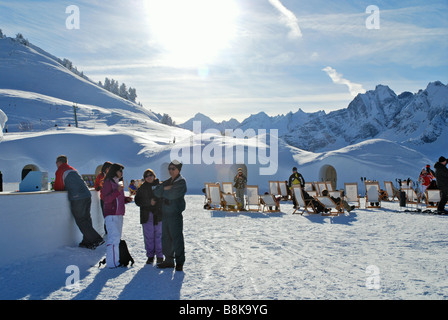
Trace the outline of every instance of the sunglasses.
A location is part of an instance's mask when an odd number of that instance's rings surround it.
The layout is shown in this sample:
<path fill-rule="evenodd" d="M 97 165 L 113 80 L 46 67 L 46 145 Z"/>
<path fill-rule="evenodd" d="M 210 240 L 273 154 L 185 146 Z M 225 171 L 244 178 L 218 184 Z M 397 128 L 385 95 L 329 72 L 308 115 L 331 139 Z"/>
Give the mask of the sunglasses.
<path fill-rule="evenodd" d="M 168 170 L 173 171 L 177 169 L 176 167 L 169 167 Z"/>
<path fill-rule="evenodd" d="M 154 175 L 152 174 L 148 174 L 143 177 L 145 178 L 150 177 L 154 177 Z"/>

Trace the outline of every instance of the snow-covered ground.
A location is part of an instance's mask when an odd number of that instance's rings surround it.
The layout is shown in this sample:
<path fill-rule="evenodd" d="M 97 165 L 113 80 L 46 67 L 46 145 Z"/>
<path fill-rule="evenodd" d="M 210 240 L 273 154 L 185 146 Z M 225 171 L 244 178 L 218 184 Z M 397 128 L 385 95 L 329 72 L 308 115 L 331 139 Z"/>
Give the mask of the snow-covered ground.
<path fill-rule="evenodd" d="M 337 217 L 325 217 L 318 215 L 293 215 L 292 202 L 281 202 L 281 213 L 229 212 L 203 210 L 203 195 L 187 195 L 187 208 L 184 214 L 184 233 L 186 245 L 186 261 L 183 272 L 164 270 L 145 264 L 146 260 L 141 227 L 139 223 L 139 208 L 133 203 L 127 204 L 123 235 L 136 262 L 132 267 L 115 269 L 98 268 L 98 263 L 105 255 L 105 245 L 93 251 L 76 247 L 65 247 L 53 253 L 35 257 L 8 265 L 0 268 L 0 299 L 101 300 L 105 299 L 206 300 L 228 300 L 369 299 L 448 299 L 448 242 L 447 238 L 448 216 L 405 213 L 396 202 L 383 202 L 382 209 L 364 209 L 363 200 L 361 208 Z M 74 281 L 74 270 L 79 270 L 79 281 Z"/>

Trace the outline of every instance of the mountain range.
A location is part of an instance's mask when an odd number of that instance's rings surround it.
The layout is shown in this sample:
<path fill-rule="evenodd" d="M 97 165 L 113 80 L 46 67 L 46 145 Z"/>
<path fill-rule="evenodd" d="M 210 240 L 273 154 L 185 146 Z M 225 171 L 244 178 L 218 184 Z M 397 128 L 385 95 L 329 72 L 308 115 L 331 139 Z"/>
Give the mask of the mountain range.
<path fill-rule="evenodd" d="M 296 113 L 290 112 L 284 115 L 270 116 L 263 112 L 251 115 L 240 123 L 234 119 L 217 123 L 205 115 L 198 113 L 191 119 L 179 126 L 192 131 L 193 121 L 201 121 L 202 129 L 215 128 L 221 131 L 239 128 L 246 130 L 251 128 L 278 129 L 279 135 L 288 144 L 307 151 L 318 152 L 333 150 L 337 149 L 370 139 L 387 139 L 414 148 L 437 146 L 440 143 L 445 145 L 448 135 L 448 86 L 438 81 L 428 83 L 427 88 L 416 93 L 404 92 L 398 95 L 386 85 L 379 85 L 373 90 L 357 95 L 347 108 L 327 113 L 323 111 L 308 113 L 300 109 Z"/>

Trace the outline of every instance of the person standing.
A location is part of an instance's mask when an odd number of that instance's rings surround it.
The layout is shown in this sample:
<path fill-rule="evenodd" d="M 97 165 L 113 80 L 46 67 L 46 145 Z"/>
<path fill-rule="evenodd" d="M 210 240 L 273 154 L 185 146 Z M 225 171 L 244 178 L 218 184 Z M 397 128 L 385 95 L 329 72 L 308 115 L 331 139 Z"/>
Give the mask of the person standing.
<path fill-rule="evenodd" d="M 104 214 L 104 203 L 102 193 L 102 189 L 104 181 L 105 178 L 107 173 L 109 170 L 112 163 L 108 161 L 106 161 L 102 166 L 101 171 L 98 175 L 95 180 L 94 186 L 95 190 L 100 192 L 100 202 L 102 211 Z"/>
<path fill-rule="evenodd" d="M 435 179 L 435 178 L 431 169 L 429 165 L 427 165 L 421 172 L 419 178 L 418 177 L 418 182 L 420 182 L 421 186 L 421 193 L 424 194 L 426 190 L 431 183 L 431 181 Z"/>
<path fill-rule="evenodd" d="M 108 232 L 106 246 L 106 265 L 110 268 L 115 268 L 119 266 L 119 246 L 122 234 L 123 220 L 125 212 L 125 205 L 130 199 L 126 198 L 124 192 L 124 187 L 122 179 L 124 166 L 115 162 L 110 168 L 104 180 L 103 189 L 104 211 L 105 224 Z"/>
<path fill-rule="evenodd" d="M 162 239 L 162 221 L 161 200 L 154 196 L 153 188 L 154 188 L 160 184 L 159 180 L 152 169 L 146 169 L 143 175 L 144 182 L 138 189 L 135 198 L 135 204 L 140 207 L 140 222 L 142 225 L 144 241 L 147 258 L 147 264 L 153 264 L 155 255 L 157 259 L 157 263 L 163 262 Z"/>
<path fill-rule="evenodd" d="M 237 174 L 234 178 L 234 183 L 236 198 L 239 204 L 241 209 L 244 209 L 245 205 L 244 196 L 247 183 L 247 178 L 244 174 L 242 168 L 238 168 L 238 170 Z"/>
<path fill-rule="evenodd" d="M 292 196 L 293 194 L 292 189 L 293 184 L 294 185 L 298 185 L 303 189 L 305 185 L 305 181 L 302 175 L 299 173 L 298 172 L 296 167 L 293 167 L 292 171 L 293 171 L 292 175 L 289 178 L 288 182 L 288 186 L 291 191 Z M 297 201 L 293 195 L 293 197 L 293 205 L 296 210 L 297 207 Z"/>
<path fill-rule="evenodd" d="M 435 171 L 435 175 L 438 187 L 440 191 L 441 197 L 437 210 L 439 214 L 448 214 L 448 211 L 445 210 L 445 206 L 448 201 L 448 170 L 446 166 L 447 164 L 447 159 L 441 155 L 438 162 L 434 164 Z"/>
<path fill-rule="evenodd" d="M 68 159 L 64 154 L 57 157 L 56 162 L 57 170 L 55 174 L 54 191 L 67 191 L 71 212 L 79 229 L 83 235 L 83 238 L 79 246 L 85 248 L 94 249 L 105 242 L 103 239 L 93 227 L 90 210 L 91 208 L 91 194 L 85 182 L 76 170 L 68 164 Z"/>
<path fill-rule="evenodd" d="M 184 197 L 187 191 L 187 186 L 185 178 L 180 173 L 183 164 L 176 160 L 173 160 L 168 167 L 170 178 L 154 188 L 154 195 L 162 200 L 162 212 L 163 216 L 162 229 L 162 249 L 166 260 L 156 265 L 159 268 L 176 268 L 176 271 L 183 271 L 183 267 L 185 260 L 185 249 L 183 231 L 183 218 L 182 213 L 185 209 L 186 205 Z"/>

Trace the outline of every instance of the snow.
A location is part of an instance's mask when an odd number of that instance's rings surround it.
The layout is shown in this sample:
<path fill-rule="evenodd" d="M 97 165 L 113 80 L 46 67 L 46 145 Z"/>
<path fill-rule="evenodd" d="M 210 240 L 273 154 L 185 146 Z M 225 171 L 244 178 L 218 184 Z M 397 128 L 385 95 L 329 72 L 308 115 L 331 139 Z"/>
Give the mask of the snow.
<path fill-rule="evenodd" d="M 358 209 L 337 217 L 329 217 L 292 214 L 293 210 L 291 202 L 281 202 L 281 213 L 272 213 L 208 211 L 202 208 L 203 196 L 189 194 L 184 215 L 184 232 L 186 247 L 186 261 L 183 272 L 158 269 L 154 266 L 145 264 L 146 260 L 141 227 L 139 223 L 139 210 L 134 203 L 127 204 L 123 235 L 136 262 L 132 267 L 116 269 L 98 268 L 98 262 L 106 255 L 104 245 L 94 251 L 75 247 L 64 247 L 51 254 L 35 257 L 0 268 L 0 299 L 97 300 L 109 299 L 200 300 L 270 300 L 325 299 L 337 300 L 358 299 L 448 299 L 447 248 L 446 231 L 448 227 L 447 216 L 406 213 L 399 209 L 398 203 L 382 202 L 383 209 Z M 76 266 L 80 271 L 80 278 L 76 286 L 67 286 L 66 282 L 71 274 L 69 266 Z M 379 289 L 372 289 L 368 281 L 372 274 L 368 271 L 373 265 L 379 272 Z"/>
<path fill-rule="evenodd" d="M 382 209 L 358 209 L 344 216 L 332 217 L 292 215 L 292 203 L 282 203 L 282 213 L 230 213 L 204 210 L 201 190 L 206 182 L 230 182 L 238 167 L 246 164 L 249 185 L 259 185 L 260 194 L 268 190 L 268 180 L 288 180 L 292 167 L 297 166 L 307 181 L 320 181 L 322 169 L 331 164 L 337 172 L 337 188 L 342 189 L 345 182 L 357 182 L 361 176 L 380 181 L 411 178 L 415 181 L 423 166 L 436 162 L 432 155 L 448 145 L 446 140 L 439 139 L 418 149 L 404 146 L 392 138 L 363 140 L 349 146 L 336 140 L 331 150 L 319 152 L 306 151 L 290 145 L 281 138 L 277 139 L 269 129 L 284 128 L 314 118 L 317 126 L 329 128 L 329 121 L 324 119 L 325 112 L 306 114 L 302 111 L 286 116 L 294 120 L 291 124 L 281 116 L 271 118 L 262 112 L 253 116 L 243 125 L 245 129 L 268 130 L 251 139 L 225 138 L 217 133 L 194 133 L 188 130 L 158 123 L 155 113 L 117 97 L 88 81 L 67 71 L 49 54 L 34 46 L 26 47 L 7 38 L 0 41 L 0 129 L 8 128 L 8 132 L 0 136 L 0 166 L 7 191 L 15 191 L 24 166 L 33 163 L 48 174 L 49 181 L 54 177 L 56 156 L 66 154 L 70 163 L 82 174 L 91 174 L 105 161 L 119 162 L 125 166 L 124 177 L 127 181 L 141 178 L 144 169 L 153 168 L 161 180 L 167 178 L 167 165 L 171 160 L 172 151 L 178 148 L 190 155 L 197 149 L 201 154 L 201 164 L 184 164 L 182 171 L 188 182 L 187 207 L 184 216 L 187 261 L 183 273 L 147 266 L 138 209 L 134 203 L 127 204 L 123 235 L 136 262 L 132 268 L 112 270 L 96 267 L 105 254 L 105 246 L 92 251 L 75 247 L 63 247 L 51 253 L 9 263 L 0 267 L 0 299 L 144 299 L 173 300 L 346 299 L 448 299 L 446 216 L 408 214 L 400 211 L 397 203 L 385 203 Z M 236 149 L 244 145 L 244 161 L 230 164 L 204 163 L 204 156 L 211 156 L 212 150 Z M 269 152 L 258 156 L 256 164 L 247 163 L 249 150 L 265 137 Z M 441 109 L 445 106 L 446 85 L 436 83 L 428 87 Z M 380 289 L 371 289 L 367 283 L 372 267 L 379 271 Z M 66 286 L 74 265 L 80 272 L 79 286 Z M 261 175 L 260 171 L 267 163 L 278 166 L 274 175 Z M 447 128 L 442 118 L 438 132 L 435 138 L 446 136 Z M 77 106 L 78 129 L 74 127 L 74 102 Z M 14 212 L 15 207 L 0 207 L 0 212 Z M 309 140 L 323 139 L 328 142 L 324 132 Z M 31 125 L 27 130 L 20 130 L 23 123 Z M 302 138 L 291 135 L 289 141 L 297 141 Z M 337 113 L 331 113 L 339 121 L 343 121 Z M 212 120 L 205 120 L 203 130 Z"/>

